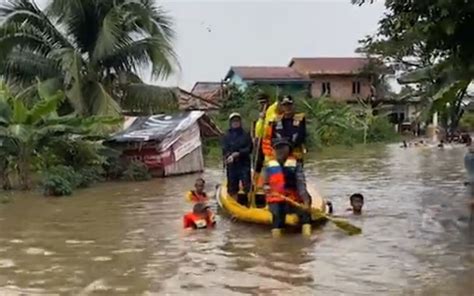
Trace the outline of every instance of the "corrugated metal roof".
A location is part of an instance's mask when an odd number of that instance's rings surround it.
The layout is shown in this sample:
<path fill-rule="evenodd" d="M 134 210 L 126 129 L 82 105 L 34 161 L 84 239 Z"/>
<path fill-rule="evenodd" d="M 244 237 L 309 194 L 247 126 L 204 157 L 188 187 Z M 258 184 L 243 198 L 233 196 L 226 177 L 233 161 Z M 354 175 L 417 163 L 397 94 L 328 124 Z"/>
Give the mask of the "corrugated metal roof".
<path fill-rule="evenodd" d="M 290 63 L 289 66 L 293 68 L 302 74 L 307 75 L 327 74 L 334 75 L 355 74 L 360 73 L 363 68 L 370 62 L 370 59 L 361 57 L 327 57 L 305 58 L 301 58 L 293 58 Z"/>
<path fill-rule="evenodd" d="M 198 95 L 202 93 L 206 93 L 217 90 L 221 88 L 221 83 L 219 82 L 211 82 L 199 81 L 195 83 L 191 91 L 191 93 L 196 94 Z"/>

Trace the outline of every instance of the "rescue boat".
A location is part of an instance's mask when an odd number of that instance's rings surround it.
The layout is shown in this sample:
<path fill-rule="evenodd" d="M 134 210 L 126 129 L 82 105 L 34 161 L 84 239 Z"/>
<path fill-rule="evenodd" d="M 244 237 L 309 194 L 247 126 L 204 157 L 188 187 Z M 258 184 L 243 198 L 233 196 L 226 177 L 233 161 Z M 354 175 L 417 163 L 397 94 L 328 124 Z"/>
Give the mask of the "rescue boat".
<path fill-rule="evenodd" d="M 227 188 L 225 182 L 217 188 L 216 197 L 218 203 L 221 208 L 231 216 L 239 221 L 258 224 L 269 225 L 272 223 L 272 216 L 267 207 L 259 208 L 250 208 L 240 204 L 227 193 Z M 308 190 L 312 198 L 312 207 L 322 211 L 324 213 L 327 209 L 326 201 L 322 198 L 314 187 L 308 184 Z M 289 226 L 294 226 L 298 225 L 298 216 L 295 214 L 290 214 L 286 216 L 286 224 Z M 321 218 L 321 219 L 312 221 L 315 223 L 323 223 L 327 219 Z"/>

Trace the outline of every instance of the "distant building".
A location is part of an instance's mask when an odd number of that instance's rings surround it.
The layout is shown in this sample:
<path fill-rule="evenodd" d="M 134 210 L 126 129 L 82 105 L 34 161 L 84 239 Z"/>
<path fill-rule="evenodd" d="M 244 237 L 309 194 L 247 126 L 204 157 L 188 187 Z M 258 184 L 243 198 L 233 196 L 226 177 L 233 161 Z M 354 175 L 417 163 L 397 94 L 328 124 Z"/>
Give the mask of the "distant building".
<path fill-rule="evenodd" d="M 162 177 L 200 172 L 204 170 L 204 160 L 202 150 L 202 140 L 208 138 L 218 138 L 223 134 L 210 117 L 206 115 L 204 111 L 191 111 L 172 114 L 159 114 L 150 116 L 132 117 L 127 117 L 124 126 L 124 130 L 114 135 L 104 143 L 122 152 L 121 157 L 123 162 L 126 164 L 133 162 L 141 162 L 147 166 L 153 177 Z"/>
<path fill-rule="evenodd" d="M 241 66 L 237 67 L 231 67 L 225 78 L 226 83 L 233 84 L 243 89 L 244 89 L 250 86 L 273 87 L 277 88 L 281 92 L 287 93 L 302 92 L 309 92 L 311 84 L 311 81 L 306 78 L 290 67 L 278 67 L 256 66 Z"/>
<path fill-rule="evenodd" d="M 314 58 L 294 58 L 290 61 L 289 66 L 305 78 L 311 80 L 311 96 L 316 97 L 326 96 L 338 101 L 357 101 L 357 99 L 366 99 L 372 96 L 373 92 L 371 86 L 371 79 L 369 74 L 365 75 L 364 70 L 371 60 L 365 58 L 351 57 L 353 58 L 338 57 L 328 58 L 316 57 Z"/>
<path fill-rule="evenodd" d="M 219 110 L 221 106 L 220 103 L 220 97 L 217 93 L 215 96 L 212 96 L 212 93 L 204 93 L 200 94 L 186 91 L 182 89 L 178 89 L 178 101 L 179 109 L 185 111 L 199 110 L 206 111 Z"/>
<path fill-rule="evenodd" d="M 203 81 L 199 81 L 194 84 L 194 85 L 191 91 L 191 93 L 198 95 L 206 94 L 208 93 L 217 91 L 221 89 L 223 84 L 222 82 L 215 82 Z"/>

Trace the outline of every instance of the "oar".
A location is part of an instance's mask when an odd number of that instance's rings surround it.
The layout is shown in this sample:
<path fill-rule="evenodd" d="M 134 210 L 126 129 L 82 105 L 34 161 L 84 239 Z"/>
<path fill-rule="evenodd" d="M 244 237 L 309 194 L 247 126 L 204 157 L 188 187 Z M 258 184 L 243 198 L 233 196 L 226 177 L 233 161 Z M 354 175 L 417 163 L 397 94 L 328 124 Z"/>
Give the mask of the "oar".
<path fill-rule="evenodd" d="M 257 174 L 255 170 L 258 162 L 259 161 L 260 151 L 264 134 L 262 136 L 258 138 L 256 154 L 253 167 L 254 169 L 252 185 L 252 189 L 249 195 L 250 202 L 250 206 L 254 208 L 256 207 L 256 191 L 258 180 L 261 174 Z M 263 107 L 264 117 L 261 119 L 263 122 L 262 128 L 265 130 L 265 120 L 267 105 L 266 103 Z"/>
<path fill-rule="evenodd" d="M 345 232 L 349 235 L 356 235 L 362 232 L 361 228 L 357 227 L 358 226 L 353 225 L 347 221 L 339 219 L 336 219 L 328 215 L 317 209 L 313 208 L 307 208 L 302 204 L 295 201 L 285 196 L 281 196 L 286 202 L 295 207 L 310 213 L 313 219 L 326 219 L 334 223 L 337 227 Z"/>

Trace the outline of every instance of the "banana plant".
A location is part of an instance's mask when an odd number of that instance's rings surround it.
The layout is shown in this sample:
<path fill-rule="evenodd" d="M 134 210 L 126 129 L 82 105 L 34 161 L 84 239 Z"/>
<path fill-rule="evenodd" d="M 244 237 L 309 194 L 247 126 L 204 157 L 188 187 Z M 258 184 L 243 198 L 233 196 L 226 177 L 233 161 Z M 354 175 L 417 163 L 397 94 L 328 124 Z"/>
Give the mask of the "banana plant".
<path fill-rule="evenodd" d="M 437 64 L 406 73 L 397 80 L 401 84 L 419 84 L 421 91 L 416 92 L 422 99 L 422 104 L 425 108 L 425 114 L 432 114 L 436 112 L 441 113 L 445 118 L 446 127 L 452 129 L 456 129 L 463 112 L 463 101 L 468 87 L 471 82 L 468 74 L 456 68 L 448 61 L 444 61 Z"/>
<path fill-rule="evenodd" d="M 32 161 L 41 147 L 41 143 L 53 137 L 68 135 L 86 135 L 92 133 L 98 125 L 117 123 L 121 119 L 113 117 L 96 117 L 82 118 L 74 115 L 66 116 L 58 116 L 56 111 L 65 98 L 63 92 L 58 92 L 54 95 L 46 97 L 41 97 L 30 109 L 25 105 L 23 101 L 12 95 L 3 84 L 0 88 L 0 147 L 1 153 L 14 158 L 16 170 L 18 174 L 20 183 L 22 189 L 30 189 L 31 183 L 30 177 Z"/>

